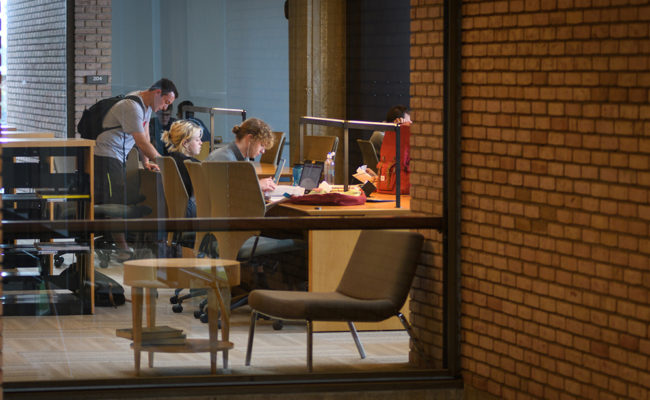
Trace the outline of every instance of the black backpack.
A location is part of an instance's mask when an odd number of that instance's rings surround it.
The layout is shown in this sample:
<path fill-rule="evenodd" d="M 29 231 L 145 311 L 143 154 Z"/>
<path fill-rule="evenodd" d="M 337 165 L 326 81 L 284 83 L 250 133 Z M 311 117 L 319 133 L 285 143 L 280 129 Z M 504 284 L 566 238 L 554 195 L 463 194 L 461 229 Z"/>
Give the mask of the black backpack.
<path fill-rule="evenodd" d="M 142 107 L 143 113 L 145 112 L 144 105 L 140 97 L 133 95 L 126 96 L 124 95 L 120 95 L 109 98 L 102 99 L 89 108 L 84 110 L 81 118 L 77 126 L 77 129 L 83 139 L 88 139 L 95 140 L 99 134 L 108 130 L 118 128 L 119 126 L 103 128 L 102 124 L 105 117 L 109 110 L 118 102 L 125 99 L 129 99 L 133 100 Z"/>

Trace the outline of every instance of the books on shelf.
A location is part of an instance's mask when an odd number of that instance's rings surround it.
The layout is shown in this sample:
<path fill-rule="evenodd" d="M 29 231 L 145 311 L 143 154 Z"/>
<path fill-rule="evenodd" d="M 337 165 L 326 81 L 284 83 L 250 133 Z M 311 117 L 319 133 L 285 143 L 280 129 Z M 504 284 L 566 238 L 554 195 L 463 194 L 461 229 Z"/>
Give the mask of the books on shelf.
<path fill-rule="evenodd" d="M 186 336 L 181 329 L 177 329 L 166 326 L 158 326 L 154 327 L 142 327 L 142 345 L 165 344 L 185 344 Z M 128 339 L 133 340 L 132 328 L 122 328 L 116 330 L 116 336 Z"/>

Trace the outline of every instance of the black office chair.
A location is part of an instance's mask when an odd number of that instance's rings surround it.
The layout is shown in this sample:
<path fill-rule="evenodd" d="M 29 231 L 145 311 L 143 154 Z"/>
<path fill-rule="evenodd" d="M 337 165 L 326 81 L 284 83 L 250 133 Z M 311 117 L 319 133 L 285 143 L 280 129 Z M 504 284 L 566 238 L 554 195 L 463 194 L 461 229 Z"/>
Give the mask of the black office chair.
<path fill-rule="evenodd" d="M 128 154 L 125 169 L 127 188 L 127 204 L 94 204 L 94 219 L 122 219 L 141 218 L 151 213 L 151 208 L 141 204 L 146 198 L 139 193 L 140 182 L 139 175 L 138 152 L 134 147 Z M 111 255 L 119 251 L 109 234 L 100 233 L 95 236 L 94 247 L 101 268 L 107 268 L 110 262 Z M 55 204 L 55 219 L 72 219 L 79 218 L 79 206 L 74 202 L 64 202 Z M 69 157 L 54 157 L 53 162 L 55 171 L 59 173 L 73 172 L 77 168 Z M 54 257 L 55 267 L 61 266 L 63 262 L 63 253 L 57 253 Z"/>
<path fill-rule="evenodd" d="M 126 182 L 126 204 L 95 204 L 94 209 L 94 215 L 95 219 L 125 219 L 142 218 L 152 213 L 152 208 L 142 204 L 146 198 L 140 192 L 139 154 L 135 146 L 127 156 L 127 161 L 125 166 Z M 95 252 L 102 268 L 108 267 L 112 254 L 117 253 L 119 250 L 109 234 L 98 234 L 95 238 Z M 138 242 L 138 237 L 127 238 L 127 242 Z"/>

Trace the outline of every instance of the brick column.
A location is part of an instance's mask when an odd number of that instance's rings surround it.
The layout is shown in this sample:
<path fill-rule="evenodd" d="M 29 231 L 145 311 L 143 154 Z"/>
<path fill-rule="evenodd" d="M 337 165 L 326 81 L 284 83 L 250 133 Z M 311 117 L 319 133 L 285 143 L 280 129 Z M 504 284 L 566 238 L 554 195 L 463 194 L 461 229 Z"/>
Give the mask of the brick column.
<path fill-rule="evenodd" d="M 84 109 L 90 106 L 99 100 L 111 96 L 111 0 L 75 0 L 74 20 L 75 26 L 75 38 L 74 42 L 75 50 L 75 90 L 75 127 L 78 122 Z M 103 85 L 89 84 L 85 83 L 85 76 L 108 75 L 108 83 Z"/>
<path fill-rule="evenodd" d="M 414 123 L 411 128 L 411 207 L 413 211 L 437 215 L 443 215 L 443 145 L 442 128 L 443 104 L 442 100 L 443 88 L 443 37 L 442 0 L 425 1 L 411 0 L 411 31 L 410 46 L 411 50 L 410 103 Z M 423 231 L 427 239 L 422 261 L 423 265 L 418 268 L 411 293 L 411 313 L 410 318 L 415 328 L 417 337 L 426 344 L 427 352 L 435 361 L 434 367 L 442 368 L 443 350 L 443 334 L 442 239 L 440 234 L 435 231 Z M 424 366 L 423 360 L 418 360 L 417 352 L 411 352 L 410 358 L 420 366 Z"/>
<path fill-rule="evenodd" d="M 7 24 L 7 60 L 5 60 L 9 72 L 4 83 L 7 97 L 7 123 L 15 126 L 19 129 L 34 129 L 54 132 L 58 136 L 65 136 L 67 125 L 65 110 L 66 104 L 66 2 L 58 0 L 42 0 L 37 2 L 26 0 L 11 0 L 6 4 Z"/>

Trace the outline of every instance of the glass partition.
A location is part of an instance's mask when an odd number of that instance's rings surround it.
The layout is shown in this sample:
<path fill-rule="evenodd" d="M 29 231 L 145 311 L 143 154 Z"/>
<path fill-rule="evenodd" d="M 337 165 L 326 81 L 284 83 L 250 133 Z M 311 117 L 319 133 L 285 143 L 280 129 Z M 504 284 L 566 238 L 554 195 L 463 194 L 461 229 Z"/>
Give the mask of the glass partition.
<path fill-rule="evenodd" d="M 439 208 L 426 205 L 432 190 L 423 183 L 410 196 L 402 195 L 397 209 L 394 196 L 376 197 L 374 202 L 348 206 L 324 204 L 268 204 L 256 188 L 247 185 L 239 199 L 218 198 L 219 193 L 236 193 L 228 186 L 245 181 L 244 176 L 264 177 L 265 172 L 251 164 L 244 171 L 198 172 L 204 183 L 194 184 L 197 218 L 184 218 L 185 207 L 173 207 L 187 202 L 173 166 L 162 166 L 160 174 L 136 168 L 125 170 L 129 189 L 143 202 L 125 205 L 95 205 L 91 189 L 92 143 L 70 140 L 63 143 L 34 137 L 24 142 L 1 142 L 3 181 L 3 385 L 6 393 L 32 393 L 54 390 L 90 390 L 132 388 L 144 385 L 183 388 L 231 388 L 264 384 L 279 385 L 341 384 L 376 389 L 379 381 L 430 385 L 450 380 L 445 346 L 447 294 L 439 288 L 447 283 L 441 262 L 443 227 Z M 411 337 L 397 316 L 379 324 L 357 325 L 362 352 L 345 324 L 314 324 L 312 374 L 307 366 L 308 327 L 302 320 L 261 318 L 257 322 L 249 366 L 247 360 L 252 312 L 245 296 L 253 289 L 317 292 L 335 290 L 359 240 L 361 230 L 419 231 L 426 238 L 410 297 L 401 310 L 415 329 Z M 231 77 L 203 80 L 198 76 L 187 77 L 187 59 L 173 51 L 182 32 L 163 29 L 175 14 L 186 17 L 179 25 L 197 21 L 210 22 L 205 15 L 188 17 L 185 13 L 200 10 L 202 3 L 210 10 L 225 10 L 227 2 L 181 2 L 153 1 L 152 24 L 146 32 L 163 31 L 166 42 L 153 46 L 160 59 L 139 65 L 135 74 L 113 73 L 114 90 L 121 92 L 144 88 L 141 80 L 129 80 L 154 71 L 186 78 L 185 93 L 192 93 L 196 108 L 222 106 L 246 109 L 250 116 L 266 118 L 274 128 L 296 138 L 290 126 L 288 107 L 289 89 L 265 75 L 265 90 L 257 90 L 234 78 L 240 70 L 230 68 Z M 225 101 L 219 88 L 226 88 L 228 79 L 241 85 L 235 103 Z M 239 118 L 215 122 L 211 135 L 217 136 Z M 415 162 L 428 161 L 426 153 L 441 142 L 427 140 Z M 115 233 L 125 234 L 130 249 L 122 251 L 116 247 Z M 249 19 L 227 21 L 230 28 L 252 29 Z M 221 36 L 217 37 L 226 55 L 240 54 Z M 199 24 L 193 24 L 186 39 L 201 40 Z M 127 15 L 129 2 L 114 2 L 122 15 Z M 60 156 L 72 161 L 63 168 L 54 166 Z M 188 49 L 192 55 L 207 45 L 203 42 Z M 220 72 L 229 68 L 225 58 L 218 63 Z M 125 66 L 126 54 L 113 56 Z M 270 2 L 257 2 L 258 12 Z M 257 46 L 262 36 L 248 41 Z M 255 99 L 253 106 L 240 99 Z M 389 245 L 379 250 L 391 253 Z M 211 23 L 210 33 L 219 27 Z M 264 61 L 254 67 L 263 70 Z M 124 32 L 114 36 L 124 40 Z M 221 104 L 206 100 L 218 98 Z"/>

